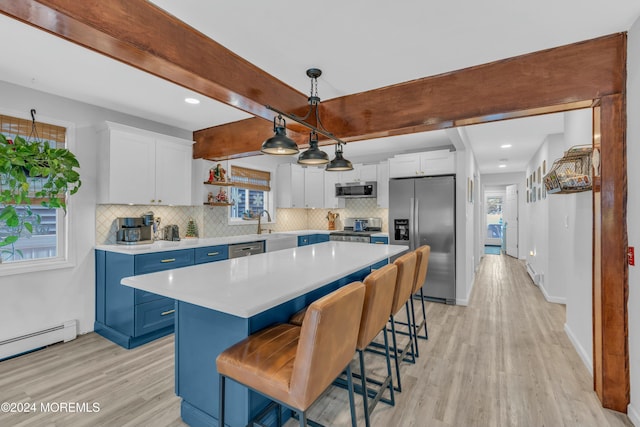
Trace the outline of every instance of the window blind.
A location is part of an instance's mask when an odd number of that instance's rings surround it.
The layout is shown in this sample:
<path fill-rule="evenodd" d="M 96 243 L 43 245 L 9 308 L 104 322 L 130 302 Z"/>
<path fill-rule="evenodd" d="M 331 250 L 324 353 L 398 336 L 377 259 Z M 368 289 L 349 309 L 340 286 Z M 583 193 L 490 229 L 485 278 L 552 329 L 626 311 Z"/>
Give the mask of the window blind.
<path fill-rule="evenodd" d="M 13 138 L 17 135 L 27 139 L 31 136 L 32 130 L 32 121 L 4 115 L 0 115 L 0 133 L 4 134 L 7 138 Z M 54 125 L 38 122 L 36 122 L 36 131 L 39 140 L 46 141 L 55 142 L 56 148 L 65 148 L 66 140 L 66 128 Z"/>
<path fill-rule="evenodd" d="M 265 191 L 270 191 L 270 172 L 251 169 L 233 165 L 231 167 L 231 180 L 236 187 Z"/>

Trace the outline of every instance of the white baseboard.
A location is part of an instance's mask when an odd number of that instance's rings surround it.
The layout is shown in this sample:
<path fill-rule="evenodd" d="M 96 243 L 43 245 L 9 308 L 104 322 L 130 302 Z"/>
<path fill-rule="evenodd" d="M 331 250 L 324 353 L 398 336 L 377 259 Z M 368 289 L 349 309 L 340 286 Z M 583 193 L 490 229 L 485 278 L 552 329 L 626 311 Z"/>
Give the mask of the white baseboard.
<path fill-rule="evenodd" d="M 76 338 L 77 334 L 77 320 L 71 320 L 62 323 L 62 324 L 41 330 L 26 334 L 22 336 L 0 341 L 0 360 L 33 350 L 62 341 L 66 342 Z"/>
<path fill-rule="evenodd" d="M 591 355 L 587 353 L 575 336 L 566 322 L 564 325 L 564 330 L 572 344 L 575 349 L 592 377 L 593 377 L 593 362 L 591 358 Z"/>
<path fill-rule="evenodd" d="M 631 403 L 630 403 L 627 408 L 627 415 L 629 419 L 634 426 L 640 427 L 640 414 Z"/>
<path fill-rule="evenodd" d="M 549 295 L 544 286 L 545 285 L 538 285 L 538 286 L 547 302 L 562 304 L 566 304 L 566 298 L 562 297 L 556 297 Z"/>

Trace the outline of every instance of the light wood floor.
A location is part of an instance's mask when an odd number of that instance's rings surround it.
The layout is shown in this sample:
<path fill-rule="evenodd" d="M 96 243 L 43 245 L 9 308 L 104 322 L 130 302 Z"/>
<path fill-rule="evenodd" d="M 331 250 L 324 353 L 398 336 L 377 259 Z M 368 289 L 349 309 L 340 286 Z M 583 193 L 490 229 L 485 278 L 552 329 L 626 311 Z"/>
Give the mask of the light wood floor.
<path fill-rule="evenodd" d="M 427 309 L 430 339 L 421 343 L 421 356 L 415 365 L 403 363 L 402 370 L 404 392 L 397 395 L 396 407 L 379 404 L 372 416 L 373 426 L 461 426 L 598 426 L 632 426 L 625 415 L 602 409 L 592 389 L 592 379 L 563 331 L 565 315 L 564 306 L 547 303 L 528 277 L 522 264 L 506 256 L 488 255 L 483 258 L 469 306 L 461 307 L 430 303 Z M 174 395 L 173 337 L 167 337 L 133 350 L 124 350 L 92 332 L 72 341 L 0 363 L 0 402 L 34 402 L 37 408 L 35 413 L 0 413 L 0 426 L 184 426 L 179 415 L 179 398 Z M 310 417 L 328 426 L 350 426 L 346 391 L 333 387 L 311 408 Z M 99 412 L 85 413 L 41 412 L 40 403 L 82 402 L 99 405 Z M 372 367 L 379 371 L 382 366 L 377 356 L 370 356 Z M 361 401 L 357 395 L 359 425 L 363 425 Z M 286 427 L 298 425 L 291 420 Z"/>

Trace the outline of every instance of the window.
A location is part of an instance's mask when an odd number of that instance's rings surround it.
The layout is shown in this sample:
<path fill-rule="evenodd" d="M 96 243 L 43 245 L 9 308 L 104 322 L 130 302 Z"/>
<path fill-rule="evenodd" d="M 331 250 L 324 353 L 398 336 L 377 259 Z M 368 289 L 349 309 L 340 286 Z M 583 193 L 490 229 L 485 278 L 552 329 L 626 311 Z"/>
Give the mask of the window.
<path fill-rule="evenodd" d="M 66 236 L 65 229 L 66 217 L 63 210 L 43 207 L 34 201 L 30 209 L 25 205 L 15 205 L 16 210 L 20 216 L 28 219 L 33 225 L 31 232 L 24 228 L 20 231 L 18 240 L 14 243 L 0 248 L 0 256 L 5 264 L 11 263 L 20 264 L 57 260 L 66 260 Z M 14 139 L 17 135 L 27 139 L 33 138 L 32 129 L 32 121 L 0 114 L 0 132 L 9 139 Z M 36 129 L 38 140 L 47 141 L 59 148 L 66 148 L 67 136 L 66 127 L 36 122 Z M 0 224 L 0 236 L 5 237 L 16 232 L 5 225 Z M 0 189 L 2 186 L 2 177 L 0 177 Z"/>
<path fill-rule="evenodd" d="M 251 218 L 254 218 L 265 210 L 270 211 L 271 206 L 270 201 L 270 172 L 251 169 L 235 165 L 231 165 L 231 180 L 234 185 L 231 189 L 230 197 L 234 204 L 230 208 L 230 220 L 233 221 Z"/>

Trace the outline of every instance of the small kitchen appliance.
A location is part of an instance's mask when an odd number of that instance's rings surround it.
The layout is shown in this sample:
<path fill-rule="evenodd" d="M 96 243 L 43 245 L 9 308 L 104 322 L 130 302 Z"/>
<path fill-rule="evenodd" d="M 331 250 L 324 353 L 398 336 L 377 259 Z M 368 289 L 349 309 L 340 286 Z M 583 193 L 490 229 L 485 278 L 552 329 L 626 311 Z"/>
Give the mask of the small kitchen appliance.
<path fill-rule="evenodd" d="M 346 218 L 344 222 L 344 231 L 339 231 L 331 232 L 329 236 L 331 241 L 346 241 L 370 243 L 372 234 L 380 233 L 382 229 L 382 218 Z"/>
<path fill-rule="evenodd" d="M 179 230 L 179 229 L 178 225 L 168 225 L 163 228 L 163 240 L 174 241 L 180 241 Z"/>
<path fill-rule="evenodd" d="M 116 220 L 117 224 L 116 241 L 117 244 L 145 244 L 152 243 L 152 225 L 145 225 L 143 217 L 121 217 Z"/>

